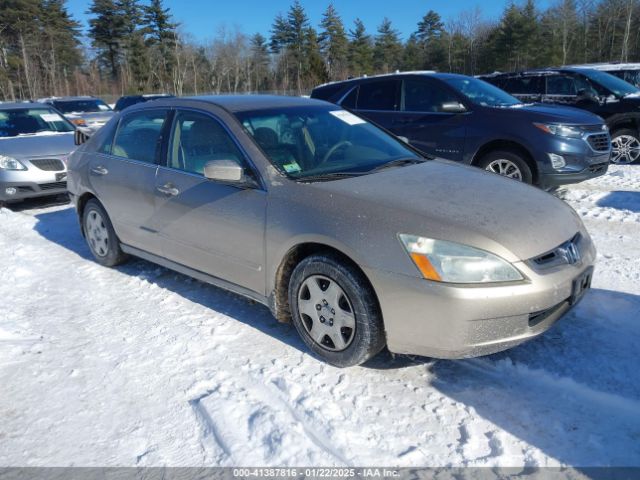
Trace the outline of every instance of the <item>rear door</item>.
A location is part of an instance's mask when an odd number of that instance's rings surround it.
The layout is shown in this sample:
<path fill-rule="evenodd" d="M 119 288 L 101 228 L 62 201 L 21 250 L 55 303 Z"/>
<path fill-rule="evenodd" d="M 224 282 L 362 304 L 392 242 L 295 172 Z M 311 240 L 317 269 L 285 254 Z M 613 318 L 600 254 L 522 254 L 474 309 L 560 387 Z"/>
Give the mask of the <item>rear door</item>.
<path fill-rule="evenodd" d="M 92 156 L 90 163 L 90 180 L 93 188 L 106 210 L 121 241 L 126 244 L 156 254 L 160 253 L 159 239 L 154 226 L 156 174 L 160 157 L 163 138 L 169 111 L 165 109 L 152 109 L 126 115 L 121 119 L 112 142 L 106 142 L 98 153 Z"/>
<path fill-rule="evenodd" d="M 161 238 L 163 255 L 170 260 L 264 295 L 264 236 L 267 198 L 265 190 L 257 188 L 243 188 L 210 180 L 204 177 L 203 168 L 208 161 L 221 159 L 232 160 L 243 166 L 248 174 L 256 176 L 238 145 L 219 119 L 208 113 L 189 110 L 177 110 L 172 124 L 166 164 L 160 167 L 155 181 L 158 229 Z"/>
<path fill-rule="evenodd" d="M 381 80 L 372 80 L 361 83 L 357 88 L 357 92 L 352 91 L 345 99 L 345 108 L 351 108 L 351 104 L 355 101 L 355 108 L 353 108 L 358 114 L 387 129 L 395 133 L 393 121 L 399 109 L 400 80 L 396 79 L 385 79 Z"/>
<path fill-rule="evenodd" d="M 443 104 L 450 102 L 460 103 L 460 99 L 447 88 L 432 79 L 417 76 L 413 78 L 406 78 L 402 81 L 401 104 L 400 110 L 394 117 L 392 131 L 398 135 L 406 137 L 412 145 L 425 153 L 452 160 L 461 161 L 463 157 L 467 122 L 472 112 L 460 113 L 443 112 Z"/>

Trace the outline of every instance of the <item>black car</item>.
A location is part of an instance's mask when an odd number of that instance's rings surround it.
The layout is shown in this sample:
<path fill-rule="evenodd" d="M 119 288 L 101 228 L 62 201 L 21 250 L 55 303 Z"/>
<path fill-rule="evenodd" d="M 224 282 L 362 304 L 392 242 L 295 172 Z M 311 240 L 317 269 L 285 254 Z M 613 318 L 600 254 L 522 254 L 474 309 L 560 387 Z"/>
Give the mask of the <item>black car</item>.
<path fill-rule="evenodd" d="M 427 72 L 412 72 L 355 79 L 323 85 L 313 90 L 311 96 L 338 104 L 406 139 L 415 147 L 428 154 L 477 166 L 484 169 L 545 188 L 578 182 L 604 174 L 608 167 L 611 146 L 608 132 L 601 118 L 577 109 L 547 105 L 526 105 L 503 91 L 481 80 L 462 75 Z"/>
<path fill-rule="evenodd" d="M 615 76 L 635 86 L 640 88 L 640 63 L 630 63 L 612 62 L 610 63 L 601 63 L 577 65 L 572 65 L 569 67 L 580 68 L 587 68 L 605 72 Z"/>
<path fill-rule="evenodd" d="M 577 107 L 597 114 L 605 120 L 611 133 L 613 151 L 611 161 L 618 164 L 628 164 L 640 160 L 640 90 L 626 81 L 603 71 L 579 67 L 564 67 L 520 72 L 493 74 L 479 77 L 525 101 L 539 102 Z"/>
<path fill-rule="evenodd" d="M 114 111 L 120 111 L 128 107 L 139 103 L 143 103 L 148 101 L 160 99 L 174 98 L 174 95 L 164 94 L 148 94 L 146 95 L 129 95 L 120 97 L 116 103 L 114 107 Z"/>

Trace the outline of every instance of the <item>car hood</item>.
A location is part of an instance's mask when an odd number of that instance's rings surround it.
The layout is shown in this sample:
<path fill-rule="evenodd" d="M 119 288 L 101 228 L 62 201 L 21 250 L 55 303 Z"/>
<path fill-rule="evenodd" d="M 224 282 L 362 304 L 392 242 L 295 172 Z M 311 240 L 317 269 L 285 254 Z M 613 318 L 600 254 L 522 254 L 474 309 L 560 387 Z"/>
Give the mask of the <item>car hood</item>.
<path fill-rule="evenodd" d="M 74 141 L 74 132 L 66 132 L 62 133 L 50 133 L 16 137 L 0 138 L 0 155 L 4 155 L 19 159 L 48 156 L 53 156 L 55 157 L 68 154 L 76 148 Z"/>
<path fill-rule="evenodd" d="M 390 229 L 393 234 L 406 233 L 462 243 L 493 252 L 512 262 L 529 259 L 551 250 L 585 229 L 577 214 L 565 203 L 548 193 L 525 184 L 477 169 L 441 160 L 433 160 L 423 164 L 395 168 L 373 174 L 311 185 L 330 194 L 335 202 L 341 199 L 342 206 L 333 204 L 353 217 L 351 223 L 356 228 L 360 218 L 366 214 L 368 221 Z"/>
<path fill-rule="evenodd" d="M 522 104 L 524 105 L 508 108 L 491 108 L 492 112 L 506 116 L 526 116 L 531 121 L 554 123 L 579 124 L 586 124 L 591 125 L 605 123 L 600 117 L 590 112 L 580 109 L 566 106 L 541 104 Z"/>

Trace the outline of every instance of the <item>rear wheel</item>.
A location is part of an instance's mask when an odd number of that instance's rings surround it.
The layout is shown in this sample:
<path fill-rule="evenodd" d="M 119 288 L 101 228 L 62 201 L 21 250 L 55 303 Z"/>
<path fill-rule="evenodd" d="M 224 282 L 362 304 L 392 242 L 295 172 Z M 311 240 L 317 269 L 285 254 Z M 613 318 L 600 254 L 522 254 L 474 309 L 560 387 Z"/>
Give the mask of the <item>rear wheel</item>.
<path fill-rule="evenodd" d="M 630 164 L 636 162 L 640 157 L 640 139 L 637 131 L 630 129 L 621 129 L 614 132 L 611 142 L 612 148 L 611 162 L 615 164 Z"/>
<path fill-rule="evenodd" d="M 122 251 L 119 240 L 116 235 L 111 222 L 105 210 L 97 200 L 91 199 L 86 203 L 83 213 L 83 231 L 89 247 L 97 262 L 105 266 L 115 266 L 123 262 L 127 259 L 127 255 Z"/>
<path fill-rule="evenodd" d="M 363 363 L 381 351 L 385 344 L 383 324 L 375 296 L 366 279 L 358 270 L 348 265 L 335 255 L 328 253 L 312 255 L 304 259 L 293 271 L 289 287 L 289 299 L 294 325 L 307 346 L 325 361 L 339 367 L 353 366 Z"/>
<path fill-rule="evenodd" d="M 508 150 L 496 150 L 485 155 L 480 161 L 478 166 L 490 172 L 494 173 L 519 181 L 530 184 L 532 183 L 533 177 L 531 169 L 522 155 L 516 152 Z"/>

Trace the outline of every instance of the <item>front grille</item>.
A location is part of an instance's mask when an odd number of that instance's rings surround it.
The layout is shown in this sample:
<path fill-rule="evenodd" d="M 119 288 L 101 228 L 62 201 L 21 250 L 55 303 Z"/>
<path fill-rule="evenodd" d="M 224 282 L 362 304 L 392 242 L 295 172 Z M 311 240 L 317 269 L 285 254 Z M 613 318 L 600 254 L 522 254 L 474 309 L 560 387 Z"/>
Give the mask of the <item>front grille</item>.
<path fill-rule="evenodd" d="M 59 189 L 66 189 L 67 185 L 67 181 L 63 181 L 61 182 L 47 183 L 43 184 L 39 184 L 40 189 L 43 191 Z"/>
<path fill-rule="evenodd" d="M 34 192 L 34 190 L 32 187 L 28 186 L 19 186 L 15 188 L 17 188 L 18 192 L 23 193 L 27 193 Z"/>
<path fill-rule="evenodd" d="M 64 164 L 61 160 L 57 159 L 38 159 L 36 160 L 30 160 L 31 164 L 42 170 L 49 171 L 64 171 Z"/>
<path fill-rule="evenodd" d="M 592 134 L 587 137 L 587 140 L 592 149 L 598 152 L 605 152 L 609 151 L 611 146 L 610 141 L 609 135 L 606 133 L 600 133 L 596 134 Z"/>
<path fill-rule="evenodd" d="M 580 262 L 582 255 L 582 237 L 580 233 L 577 233 L 573 238 L 552 250 L 530 260 L 534 267 L 545 269 L 560 265 L 574 264 Z"/>

